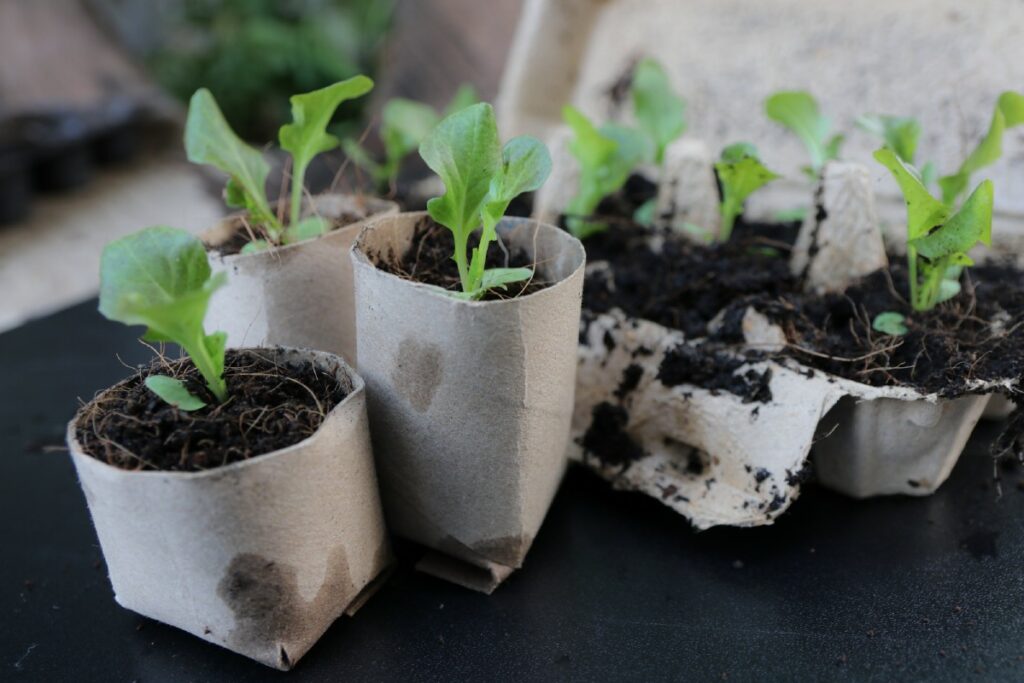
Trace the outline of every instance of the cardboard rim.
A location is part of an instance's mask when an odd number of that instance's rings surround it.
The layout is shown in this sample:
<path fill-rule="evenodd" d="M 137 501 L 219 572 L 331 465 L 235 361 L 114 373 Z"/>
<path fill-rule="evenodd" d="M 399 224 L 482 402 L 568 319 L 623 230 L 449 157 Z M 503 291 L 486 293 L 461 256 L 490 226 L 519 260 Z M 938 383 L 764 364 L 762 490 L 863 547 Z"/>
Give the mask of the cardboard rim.
<path fill-rule="evenodd" d="M 576 257 L 578 261 L 573 269 L 543 289 L 521 296 L 505 299 L 486 301 L 470 301 L 448 296 L 440 288 L 395 275 L 378 268 L 375 262 L 363 249 L 364 238 L 371 232 L 379 228 L 381 222 L 387 220 L 418 220 L 429 215 L 425 210 L 421 212 L 402 212 L 395 214 L 379 215 L 362 221 L 362 228 L 351 249 L 350 253 L 354 266 L 375 271 L 382 277 L 389 278 L 434 296 L 456 304 L 473 308 L 502 306 L 526 300 L 541 299 L 551 296 L 553 292 L 563 290 L 577 273 L 586 267 L 586 256 L 584 247 L 580 241 L 568 233 L 546 222 L 531 218 L 505 216 L 499 225 L 516 226 L 505 230 L 516 230 L 533 223 L 541 231 L 557 233 L 564 238 L 566 248 L 572 250 L 571 256 Z"/>
<path fill-rule="evenodd" d="M 231 213 L 200 234 L 201 239 L 209 257 L 215 259 L 228 266 L 244 261 L 251 263 L 266 262 L 266 267 L 273 267 L 283 253 L 306 247 L 358 225 L 377 216 L 398 213 L 400 208 L 396 202 L 369 195 L 323 194 L 307 199 L 315 204 L 326 199 L 336 199 L 344 201 L 367 202 L 366 216 L 341 226 L 337 227 L 322 235 L 286 245 L 279 245 L 263 251 L 247 254 L 238 253 L 225 255 L 216 250 L 217 245 L 226 241 L 243 228 L 242 220 L 247 214 L 243 211 Z"/>
<path fill-rule="evenodd" d="M 323 423 L 315 432 L 304 439 L 287 447 L 259 455 L 240 461 L 199 471 L 129 470 L 112 465 L 88 453 L 77 439 L 78 422 L 85 410 L 107 394 L 132 381 L 136 377 L 128 377 L 99 392 L 76 412 L 66 427 L 66 440 L 71 456 L 93 467 L 132 477 L 156 477 L 192 480 L 221 476 L 226 473 L 256 466 L 269 459 L 281 457 L 305 448 L 319 436 Z M 349 409 L 349 405 L 358 396 L 365 393 L 365 382 L 341 356 L 323 351 L 290 347 L 247 347 L 228 350 L 240 352 L 274 351 L 312 356 L 320 367 L 327 369 L 331 363 L 335 363 L 338 370 L 349 383 L 350 388 L 344 399 L 325 415 L 324 422 L 333 414 Z M 173 362 L 182 363 L 188 359 L 181 359 Z"/>

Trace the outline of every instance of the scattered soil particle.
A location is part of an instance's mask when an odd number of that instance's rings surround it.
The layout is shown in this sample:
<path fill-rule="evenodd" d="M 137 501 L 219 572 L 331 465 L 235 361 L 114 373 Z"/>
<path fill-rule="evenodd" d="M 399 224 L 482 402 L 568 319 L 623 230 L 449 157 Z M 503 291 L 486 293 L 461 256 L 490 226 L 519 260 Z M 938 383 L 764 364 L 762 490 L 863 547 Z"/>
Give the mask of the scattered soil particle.
<path fill-rule="evenodd" d="M 807 459 L 796 472 L 786 469 L 786 482 L 791 486 L 795 486 L 809 481 L 813 475 L 813 466 L 810 459 Z"/>
<path fill-rule="evenodd" d="M 625 430 L 630 416 L 623 407 L 603 402 L 593 408 L 591 424 L 583 436 L 582 445 L 584 449 L 595 456 L 605 465 L 625 467 L 644 456 L 643 450 Z"/>
<path fill-rule="evenodd" d="M 77 437 L 85 452 L 112 465 L 130 470 L 197 471 L 233 463 L 293 445 L 315 433 L 327 415 L 348 393 L 335 377 L 318 370 L 308 361 L 289 360 L 270 349 L 258 351 L 228 351 L 224 376 L 230 400 L 218 405 L 189 359 L 167 362 L 159 359 L 133 377 L 105 392 L 85 407 L 79 417 Z M 143 385 L 145 377 L 158 373 L 182 378 L 192 393 L 208 401 L 208 406 L 189 413 L 167 404 Z"/>
<path fill-rule="evenodd" d="M 630 364 L 623 372 L 622 379 L 619 386 L 613 394 L 618 398 L 623 399 L 637 387 L 643 375 L 643 368 L 637 364 Z"/>
<path fill-rule="evenodd" d="M 452 257 L 454 250 L 454 239 L 451 232 L 428 217 L 423 217 L 416 226 L 410 248 L 402 255 L 378 254 L 375 259 L 377 268 L 403 278 L 453 291 L 462 291 L 457 266 Z M 504 289 L 492 289 L 483 297 L 484 301 L 505 299 L 528 295 L 554 284 L 545 280 L 544 265 L 537 267 L 525 251 L 520 249 L 512 250 L 506 255 L 499 242 L 495 241 L 488 250 L 485 268 L 513 267 L 526 267 L 535 268 L 535 275 L 531 280 L 510 284 Z M 471 238 L 470 245 L 475 244 L 475 238 Z"/>

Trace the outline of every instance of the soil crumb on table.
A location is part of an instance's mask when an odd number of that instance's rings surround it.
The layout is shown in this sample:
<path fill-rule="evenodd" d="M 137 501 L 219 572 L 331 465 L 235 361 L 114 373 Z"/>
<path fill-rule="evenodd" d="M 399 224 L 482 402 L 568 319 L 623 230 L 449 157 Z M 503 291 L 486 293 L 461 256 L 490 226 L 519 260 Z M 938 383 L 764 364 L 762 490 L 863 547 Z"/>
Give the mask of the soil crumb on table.
<path fill-rule="evenodd" d="M 79 414 L 77 438 L 86 453 L 109 464 L 130 470 L 199 471 L 234 463 L 291 446 L 314 434 L 330 411 L 344 399 L 348 390 L 331 374 L 325 373 L 306 360 L 292 360 L 272 349 L 253 351 L 227 351 L 225 374 L 229 399 L 218 405 L 189 359 L 168 362 L 158 359 L 141 373 L 101 394 Z M 182 411 L 161 400 L 143 384 L 149 374 L 169 374 L 185 381 L 190 391 L 209 405 L 193 412 Z"/>

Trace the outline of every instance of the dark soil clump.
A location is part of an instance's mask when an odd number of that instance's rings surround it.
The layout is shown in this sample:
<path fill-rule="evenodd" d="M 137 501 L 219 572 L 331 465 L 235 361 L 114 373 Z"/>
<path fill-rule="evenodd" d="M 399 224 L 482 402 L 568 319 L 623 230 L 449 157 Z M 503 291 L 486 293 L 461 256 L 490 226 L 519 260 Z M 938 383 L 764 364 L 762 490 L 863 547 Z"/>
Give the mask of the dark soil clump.
<path fill-rule="evenodd" d="M 739 368 L 752 360 L 750 353 L 746 358 L 715 351 L 706 351 L 699 346 L 680 344 L 665 355 L 659 368 L 658 379 L 667 387 L 677 386 L 681 384 L 692 384 L 715 392 L 723 390 L 741 397 L 744 403 L 756 402 L 765 403 L 772 401 L 772 394 L 770 388 L 771 368 L 759 372 L 752 368 L 743 373 L 738 373 Z"/>
<path fill-rule="evenodd" d="M 104 393 L 85 408 L 78 418 L 77 438 L 86 453 L 109 464 L 130 470 L 199 471 L 234 463 L 291 446 L 314 434 L 330 411 L 344 399 L 348 391 L 334 376 L 319 370 L 309 361 L 288 360 L 271 349 L 257 351 L 228 351 L 224 375 L 230 399 L 218 405 L 189 359 L 166 363 L 158 359 L 149 368 Z M 143 385 L 149 374 L 170 374 L 184 380 L 192 393 L 208 402 L 208 406 L 192 412 L 184 412 L 164 402 Z"/>
<path fill-rule="evenodd" d="M 627 227 L 612 225 L 609 230 L 587 240 L 588 263 L 606 259 L 611 267 L 611 274 L 595 272 L 588 276 L 584 290 L 584 307 L 598 314 L 618 307 L 629 315 L 683 331 L 687 338 L 706 337 L 708 323 L 723 309 L 738 299 L 753 296 L 773 298 L 798 289 L 798 283 L 790 272 L 788 261 L 790 246 L 782 240 L 758 235 L 754 228 L 746 229 L 750 236 L 739 234 L 725 244 L 701 245 L 665 231 L 648 230 L 634 224 Z M 652 237 L 663 237 L 662 252 L 656 253 L 650 246 Z"/>
<path fill-rule="evenodd" d="M 416 226 L 412 242 L 408 250 L 402 255 L 377 255 L 375 260 L 377 268 L 403 278 L 453 291 L 462 291 L 457 266 L 452 257 L 454 250 L 454 239 L 451 232 L 428 217 L 424 217 Z M 544 266 L 536 267 L 526 252 L 520 249 L 510 250 L 507 256 L 496 240 L 487 251 L 486 268 L 515 267 L 536 268 L 532 280 L 508 284 L 505 289 L 491 289 L 482 297 L 484 301 L 507 299 L 534 293 L 548 287 L 551 283 L 543 280 Z M 470 245 L 475 244 L 475 238 L 471 238 Z"/>
<path fill-rule="evenodd" d="M 626 430 L 629 418 L 628 412 L 622 407 L 606 402 L 602 402 L 594 407 L 592 414 L 592 422 L 582 439 L 582 445 L 585 451 L 595 456 L 605 465 L 625 467 L 644 456 L 641 446 L 635 442 Z"/>

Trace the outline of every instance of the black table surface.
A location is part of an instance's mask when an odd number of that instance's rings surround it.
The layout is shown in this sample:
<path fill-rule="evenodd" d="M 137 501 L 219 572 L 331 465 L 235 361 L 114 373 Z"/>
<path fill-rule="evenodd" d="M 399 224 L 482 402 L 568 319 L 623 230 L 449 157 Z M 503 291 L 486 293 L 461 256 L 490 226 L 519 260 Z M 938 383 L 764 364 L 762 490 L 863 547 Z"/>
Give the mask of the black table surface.
<path fill-rule="evenodd" d="M 418 549 L 400 544 L 401 567 L 356 617 L 339 619 L 291 673 L 280 673 L 115 605 L 98 544 L 68 456 L 61 449 L 65 425 L 78 403 L 128 373 L 121 363 L 141 363 L 149 355 L 128 329 L 99 318 L 92 301 L 0 335 L 0 547 L 0 681 L 374 680 L 1024 680 L 1024 470 L 1002 465 L 1003 496 L 996 495 L 988 443 L 998 428 L 982 424 L 949 480 L 936 495 L 923 498 L 895 497 L 855 501 L 812 485 L 773 527 L 693 532 L 683 518 L 640 494 L 617 492 L 581 468 L 572 468 L 523 567 L 490 597 L 474 593 L 412 571 Z"/>

